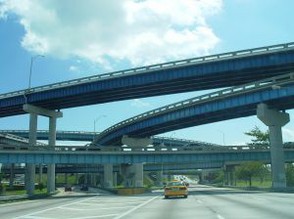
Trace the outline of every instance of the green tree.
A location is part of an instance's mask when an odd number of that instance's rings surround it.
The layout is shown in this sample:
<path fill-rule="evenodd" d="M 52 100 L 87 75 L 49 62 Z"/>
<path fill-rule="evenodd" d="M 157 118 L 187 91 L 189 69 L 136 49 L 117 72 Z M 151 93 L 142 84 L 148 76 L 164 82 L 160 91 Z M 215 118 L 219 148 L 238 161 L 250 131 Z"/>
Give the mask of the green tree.
<path fill-rule="evenodd" d="M 294 186 L 294 166 L 292 162 L 291 164 L 287 164 L 286 167 L 286 178 L 287 186 L 292 187 Z"/>
<path fill-rule="evenodd" d="M 251 139 L 251 143 L 248 143 L 248 145 L 268 145 L 269 143 L 269 132 L 270 131 L 262 132 L 256 125 L 253 129 L 248 132 L 245 132 L 246 135 L 253 137 L 253 139 Z"/>
<path fill-rule="evenodd" d="M 252 185 L 252 178 L 255 177 L 259 177 L 261 181 L 262 181 L 268 171 L 264 164 L 261 162 L 257 161 L 253 161 L 251 162 L 247 162 L 243 163 L 239 166 L 236 169 L 236 175 L 238 179 L 244 180 L 249 183 L 250 188 Z"/>

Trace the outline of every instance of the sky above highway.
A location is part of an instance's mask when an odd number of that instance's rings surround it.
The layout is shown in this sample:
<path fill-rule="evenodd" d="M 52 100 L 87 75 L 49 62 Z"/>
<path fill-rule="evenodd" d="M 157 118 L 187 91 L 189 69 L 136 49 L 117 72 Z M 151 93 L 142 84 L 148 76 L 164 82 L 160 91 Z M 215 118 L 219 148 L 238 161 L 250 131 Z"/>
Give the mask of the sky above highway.
<path fill-rule="evenodd" d="M 0 94 L 28 88 L 31 58 L 35 56 L 32 68 L 31 86 L 33 87 L 140 66 L 188 58 L 284 43 L 293 42 L 294 30 L 293 25 L 294 15 L 293 11 L 294 1 L 290 0 L 155 0 L 126 0 L 122 1 L 112 0 L 103 1 L 89 0 L 0 0 Z M 175 102 L 210 92 L 202 91 L 180 94 L 131 100 L 63 110 L 64 115 L 57 123 L 58 130 L 79 131 L 101 131 L 129 117 Z M 253 116 L 178 130 L 160 135 L 160 136 L 189 139 L 228 145 L 249 143 L 251 138 L 243 134 L 257 126 L 263 131 L 267 128 L 254 116 Z M 0 118 L 0 129 L 28 129 L 28 115 Z M 289 110 L 291 121 L 283 129 L 284 141 L 294 141 L 294 110 Z M 48 129 L 48 119 L 40 116 L 38 129 Z"/>

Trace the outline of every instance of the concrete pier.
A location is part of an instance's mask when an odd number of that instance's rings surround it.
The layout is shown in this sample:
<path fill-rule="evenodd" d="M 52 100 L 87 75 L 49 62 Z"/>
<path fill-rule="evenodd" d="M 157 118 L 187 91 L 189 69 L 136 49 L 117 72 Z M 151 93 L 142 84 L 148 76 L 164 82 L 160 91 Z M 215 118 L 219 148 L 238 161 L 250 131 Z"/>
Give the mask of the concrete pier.
<path fill-rule="evenodd" d="M 281 127 L 285 125 L 290 121 L 288 113 L 282 112 L 275 109 L 271 109 L 265 104 L 259 104 L 257 108 L 257 116 L 263 123 L 269 127 L 270 148 L 271 158 L 272 180 L 272 185 L 273 189 L 281 189 L 286 188 L 286 183 L 285 166 L 284 155 L 282 135 Z"/>
<path fill-rule="evenodd" d="M 62 112 L 53 110 L 49 110 L 44 108 L 35 106 L 28 104 L 24 104 L 22 109 L 30 114 L 30 118 L 29 141 L 29 146 L 36 146 L 37 134 L 37 119 L 38 115 L 49 117 L 49 137 L 48 141 L 49 147 L 54 147 L 56 144 L 56 119 L 62 117 Z M 25 182 L 27 193 L 30 197 L 34 194 L 35 180 L 35 164 L 27 164 L 25 176 Z M 47 193 L 51 193 L 55 191 L 55 164 L 48 164 L 47 173 Z"/>
<path fill-rule="evenodd" d="M 106 188 L 113 188 L 113 165 L 111 164 L 104 164 L 104 175 L 103 179 L 104 177 L 103 187 Z"/>

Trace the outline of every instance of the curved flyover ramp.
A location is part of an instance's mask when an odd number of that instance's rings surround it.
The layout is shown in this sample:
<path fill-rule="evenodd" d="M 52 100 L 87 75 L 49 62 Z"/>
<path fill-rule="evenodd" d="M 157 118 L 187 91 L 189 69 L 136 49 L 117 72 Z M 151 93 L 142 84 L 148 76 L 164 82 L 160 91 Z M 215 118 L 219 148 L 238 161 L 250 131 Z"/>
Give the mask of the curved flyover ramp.
<path fill-rule="evenodd" d="M 294 73 L 290 73 L 285 75 L 276 77 L 248 84 L 234 87 L 194 98 L 189 99 L 173 104 L 169 105 L 141 114 L 123 121 L 109 128 L 98 135 L 93 143 L 105 145 L 119 145 L 122 136 L 125 135 L 137 137 L 147 137 L 166 132 L 214 122 L 237 118 L 255 115 L 258 103 L 266 103 L 271 107 L 276 109 L 283 110 L 294 108 Z"/>

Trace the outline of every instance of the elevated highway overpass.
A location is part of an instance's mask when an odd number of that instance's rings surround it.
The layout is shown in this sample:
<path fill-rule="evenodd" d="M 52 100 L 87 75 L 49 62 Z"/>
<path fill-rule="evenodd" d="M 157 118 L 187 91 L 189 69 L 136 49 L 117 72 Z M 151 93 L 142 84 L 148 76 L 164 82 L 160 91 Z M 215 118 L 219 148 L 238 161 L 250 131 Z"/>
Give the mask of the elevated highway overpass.
<path fill-rule="evenodd" d="M 201 146 L 205 145 L 210 146 L 218 146 L 220 145 L 200 141 L 184 139 L 167 137 L 153 136 L 152 139 L 153 141 L 153 145 L 156 146 L 163 145 L 167 147 L 178 147 L 190 145 L 191 146 Z M 59 141 L 68 141 L 87 142 L 92 142 L 95 136 L 99 135 L 99 133 L 90 132 L 84 131 L 57 131 L 56 134 L 56 140 Z M 0 138 L 2 133 L 3 137 L 7 135 L 8 138 L 14 139 L 19 137 L 23 139 L 20 140 L 23 141 L 26 146 L 28 143 L 29 134 L 29 130 L 0 130 Z M 48 140 L 49 138 L 49 131 L 47 130 L 38 130 L 37 133 L 37 140 Z M 19 142 L 13 141 L 12 145 L 13 143 L 17 144 Z M 0 144 L 1 142 L 1 137 L 0 139 Z"/>
<path fill-rule="evenodd" d="M 61 109 L 122 100 L 184 92 L 237 86 L 232 88 L 215 93 L 191 99 L 155 110 L 124 121 L 104 131 L 95 139 L 95 143 L 103 145 L 112 145 L 119 144 L 120 138 L 124 135 L 139 137 L 150 136 L 172 130 L 255 114 L 257 105 L 264 104 L 260 108 L 276 121 L 280 127 L 288 121 L 287 114 L 283 111 L 293 108 L 294 85 L 293 80 L 293 74 L 289 74 L 294 70 L 294 43 L 284 44 L 191 59 L 183 60 L 121 71 L 33 88 L 0 95 L 0 117 L 30 113 L 30 132 L 29 145 L 36 145 L 37 116 L 41 115 L 49 117 L 49 140 L 50 150 L 46 147 L 36 151 L 36 146 L 30 150 L 0 151 L 0 158 L 2 163 L 28 163 L 28 194 L 34 189 L 34 163 L 46 163 L 51 165 L 48 191 L 53 191 L 54 183 L 54 163 L 98 163 L 105 164 L 104 173 L 111 172 L 111 163 L 132 163 L 137 164 L 145 162 L 153 163 L 185 162 L 199 162 L 233 160 L 269 160 L 269 152 L 263 150 L 253 152 L 249 150 L 224 152 L 192 151 L 178 151 L 155 151 L 146 153 L 142 151 L 123 152 L 119 151 L 108 152 L 70 151 L 55 151 L 56 119 L 62 117 Z M 278 161 L 279 165 L 271 165 L 278 167 L 274 175 L 278 177 L 283 165 L 283 160 L 278 157 L 284 153 L 280 149 L 281 138 L 277 127 L 273 136 L 277 140 L 279 156 L 272 160 Z M 134 165 L 138 178 L 143 165 Z M 287 151 L 284 158 L 291 160 L 292 151 Z M 286 184 L 275 179 L 278 187 Z M 110 175 L 106 175 L 108 185 L 110 185 Z M 143 181 L 139 178 L 136 185 L 141 185 Z M 255 82 L 264 78 L 264 81 Z M 275 78 L 265 79 L 274 76 Z M 278 153 L 271 153 L 272 156 Z"/>
<path fill-rule="evenodd" d="M 16 146 L 8 150 L 3 148 L 3 145 L 0 154 L 0 159 L 3 164 L 16 163 L 30 163 L 35 164 L 40 163 L 49 164 L 53 163 L 60 164 L 116 164 L 155 163 L 165 164 L 176 163 L 199 163 L 230 162 L 253 161 L 260 161 L 270 163 L 270 153 L 268 147 L 251 147 L 245 146 L 239 147 L 235 146 L 229 147 L 203 147 L 200 151 L 196 146 L 194 150 L 162 150 L 156 151 L 138 150 L 138 148 L 135 150 L 107 151 L 81 151 L 76 148 L 80 147 L 48 147 L 40 146 L 21 148 Z M 291 146 L 284 149 L 285 161 L 290 162 L 294 161 L 294 148 Z"/>
<path fill-rule="evenodd" d="M 231 119 L 255 115 L 257 111 L 257 106 L 261 103 L 265 103 L 271 108 L 279 110 L 294 109 L 294 73 L 290 73 L 284 75 L 230 88 L 182 101 L 155 109 L 125 120 L 112 126 L 96 136 L 94 143 L 104 145 L 121 145 L 121 136 L 126 135 L 142 138 L 179 129 Z"/>
<path fill-rule="evenodd" d="M 36 106 L 52 110 L 59 110 L 74 107 L 138 98 L 185 92 L 220 88 L 234 86 L 258 80 L 287 73 L 294 70 L 294 43 L 289 43 L 271 46 L 214 55 L 171 62 L 125 70 L 68 81 L 38 87 L 9 93 L 0 95 L 0 117 L 12 116 L 26 113 L 23 109 L 23 105 L 27 103 Z"/>

